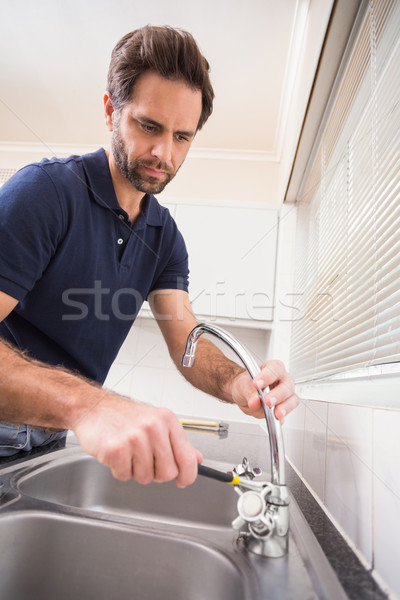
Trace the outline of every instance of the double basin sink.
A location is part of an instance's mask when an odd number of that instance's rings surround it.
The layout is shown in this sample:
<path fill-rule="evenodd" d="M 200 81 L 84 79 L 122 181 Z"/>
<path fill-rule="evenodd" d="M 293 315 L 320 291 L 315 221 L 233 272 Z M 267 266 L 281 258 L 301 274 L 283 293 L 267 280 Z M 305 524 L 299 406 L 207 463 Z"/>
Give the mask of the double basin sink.
<path fill-rule="evenodd" d="M 72 446 L 0 471 L 0 600 L 48 599 L 69 600 L 113 599 L 234 600 L 346 598 L 341 586 L 294 500 L 290 504 L 289 552 L 286 557 L 271 559 L 253 555 L 244 549 L 241 536 L 233 531 L 231 523 L 237 515 L 237 497 L 231 485 L 200 477 L 188 488 L 178 489 L 174 483 L 141 485 L 134 481 L 120 482 L 114 479 L 108 469 L 83 452 L 79 446 Z M 233 465 L 204 460 L 211 466 L 231 470 Z"/>

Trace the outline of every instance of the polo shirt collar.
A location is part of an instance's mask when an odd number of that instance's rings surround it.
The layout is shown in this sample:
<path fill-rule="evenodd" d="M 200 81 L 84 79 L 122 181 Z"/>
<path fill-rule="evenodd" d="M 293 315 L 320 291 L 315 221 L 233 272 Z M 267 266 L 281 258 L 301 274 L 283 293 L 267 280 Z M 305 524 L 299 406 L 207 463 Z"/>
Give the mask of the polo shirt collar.
<path fill-rule="evenodd" d="M 146 195 L 141 213 L 144 217 L 147 224 L 153 226 L 162 226 L 161 208 L 156 198 L 152 195 Z"/>
<path fill-rule="evenodd" d="M 101 206 L 116 211 L 122 210 L 118 202 L 113 185 L 107 156 L 103 147 L 98 150 L 82 156 L 82 160 L 89 186 L 92 191 L 94 200 Z M 138 220 L 143 225 L 162 226 L 161 206 L 153 195 L 147 195 L 143 203 L 143 208 Z"/>

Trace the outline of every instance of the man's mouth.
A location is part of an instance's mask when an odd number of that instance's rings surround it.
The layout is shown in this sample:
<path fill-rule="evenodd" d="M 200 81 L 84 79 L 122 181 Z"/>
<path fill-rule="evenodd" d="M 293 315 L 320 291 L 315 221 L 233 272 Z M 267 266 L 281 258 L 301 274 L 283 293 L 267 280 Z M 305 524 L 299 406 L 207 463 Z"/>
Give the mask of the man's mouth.
<path fill-rule="evenodd" d="M 155 178 L 162 178 L 168 174 L 163 170 L 158 169 L 153 167 L 148 167 L 150 166 L 143 165 L 143 167 L 148 175 Z"/>

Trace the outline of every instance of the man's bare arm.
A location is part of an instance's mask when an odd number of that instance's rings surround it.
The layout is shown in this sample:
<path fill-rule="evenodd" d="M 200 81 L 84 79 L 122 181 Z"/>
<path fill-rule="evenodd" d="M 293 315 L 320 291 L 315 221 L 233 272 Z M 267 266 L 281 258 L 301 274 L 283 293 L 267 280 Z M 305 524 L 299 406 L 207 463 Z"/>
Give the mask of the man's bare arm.
<path fill-rule="evenodd" d="M 55 368 L 28 357 L 0 339 L 0 419 L 15 423 L 26 424 L 57 429 L 70 429 L 75 432 L 84 450 L 109 467 L 116 478 L 124 480 L 134 477 L 141 483 L 148 483 L 152 481 L 168 481 L 176 478 L 177 485 L 182 487 L 193 482 L 197 474 L 197 463 L 203 458 L 190 444 L 176 416 L 170 411 L 135 402 L 121 396 L 106 391 L 98 385 L 61 368 Z M 1 292 L 0 299 L 0 314 L 4 319 L 17 304 L 16 300 Z"/>
<path fill-rule="evenodd" d="M 203 337 L 198 340 L 195 365 L 193 368 L 182 368 L 180 363 L 188 335 L 197 324 L 187 292 L 180 290 L 156 290 L 149 297 L 149 303 L 168 346 L 169 352 L 176 366 L 188 381 L 198 388 L 222 400 L 237 404 L 244 413 L 260 418 L 264 418 L 264 413 L 257 390 L 270 386 L 270 392 L 264 397 L 269 406 L 275 406 L 275 416 L 282 421 L 285 415 L 299 405 L 299 400 L 294 391 L 293 379 L 280 361 L 272 360 L 261 365 L 260 372 L 254 381 L 252 380 L 245 369 L 229 359 L 210 341 Z"/>
<path fill-rule="evenodd" d="M 32 425 L 57 429 L 71 429 L 73 424 L 83 415 L 76 398 L 81 394 L 85 394 L 87 410 L 95 403 L 98 395 L 102 392 L 101 387 L 61 368 L 55 368 L 30 358 L 5 341 L 0 339 L 0 414 L 2 419 L 15 423 L 27 423 Z"/>

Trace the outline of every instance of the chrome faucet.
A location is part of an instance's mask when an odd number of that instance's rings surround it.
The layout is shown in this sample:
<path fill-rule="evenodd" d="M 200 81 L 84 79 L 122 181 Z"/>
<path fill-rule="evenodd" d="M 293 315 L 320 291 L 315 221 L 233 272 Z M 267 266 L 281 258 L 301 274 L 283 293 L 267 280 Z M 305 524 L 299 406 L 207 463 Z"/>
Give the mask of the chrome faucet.
<path fill-rule="evenodd" d="M 266 484 L 259 482 L 251 484 L 252 491 L 237 490 L 240 496 L 238 503 L 239 517 L 233 523 L 234 528 L 238 529 L 247 523 L 249 534 L 245 542 L 249 550 L 257 554 L 276 557 L 286 555 L 288 547 L 289 514 L 288 509 L 289 501 L 285 478 L 285 459 L 283 439 L 280 423 L 274 416 L 272 409 L 267 406 L 264 397 L 269 391 L 269 387 L 264 390 L 257 390 L 261 400 L 268 430 L 270 447 L 271 477 L 271 482 Z M 241 343 L 229 333 L 221 328 L 207 323 L 203 323 L 196 326 L 189 334 L 181 363 L 182 367 L 194 367 L 196 346 L 199 338 L 204 332 L 215 336 L 227 344 L 238 356 L 253 379 L 258 375 L 260 369 L 253 357 Z M 258 507 L 254 513 L 254 506 Z"/>

